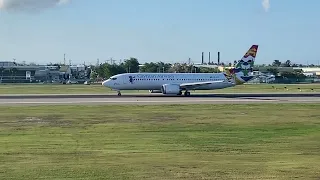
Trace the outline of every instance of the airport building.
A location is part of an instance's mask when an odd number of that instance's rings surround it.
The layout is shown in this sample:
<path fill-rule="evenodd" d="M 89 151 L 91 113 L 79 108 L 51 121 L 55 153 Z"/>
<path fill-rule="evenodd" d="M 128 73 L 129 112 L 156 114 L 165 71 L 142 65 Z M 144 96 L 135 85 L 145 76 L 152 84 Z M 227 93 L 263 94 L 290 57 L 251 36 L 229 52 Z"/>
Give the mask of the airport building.
<path fill-rule="evenodd" d="M 0 82 L 3 83 L 26 82 L 32 82 L 34 79 L 35 74 L 38 68 L 37 66 L 20 66 L 14 62 L 4 61 L 6 62 L 0 62 L 0 69 L 1 77 Z"/>
<path fill-rule="evenodd" d="M 66 65 L 67 66 L 61 65 L 21 65 L 14 62 L 6 61 L 2 61 L 0 64 L 0 72 L 1 74 L 0 83 L 83 83 L 89 80 L 91 71 L 89 66 L 82 65 L 70 65 L 72 66 Z"/>

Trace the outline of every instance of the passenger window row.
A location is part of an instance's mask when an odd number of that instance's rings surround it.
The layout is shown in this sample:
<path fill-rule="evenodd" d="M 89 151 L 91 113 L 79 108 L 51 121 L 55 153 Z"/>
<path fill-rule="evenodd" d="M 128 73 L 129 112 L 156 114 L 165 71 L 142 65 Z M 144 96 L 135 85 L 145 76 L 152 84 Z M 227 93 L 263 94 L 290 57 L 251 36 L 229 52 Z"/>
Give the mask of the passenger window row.
<path fill-rule="evenodd" d="M 176 80 L 181 81 L 180 80 L 186 81 L 184 80 L 191 80 L 198 81 L 209 80 L 207 81 L 214 80 L 220 80 L 218 79 L 176 79 Z M 140 81 L 148 80 L 151 81 L 149 80 L 158 81 L 160 80 L 162 79 L 159 79 L 135 79 L 133 80 Z M 167 79 L 166 80 L 171 80 L 175 80 L 175 79 Z M 165 80 L 165 79 L 163 79 L 162 80 L 164 80 Z"/>

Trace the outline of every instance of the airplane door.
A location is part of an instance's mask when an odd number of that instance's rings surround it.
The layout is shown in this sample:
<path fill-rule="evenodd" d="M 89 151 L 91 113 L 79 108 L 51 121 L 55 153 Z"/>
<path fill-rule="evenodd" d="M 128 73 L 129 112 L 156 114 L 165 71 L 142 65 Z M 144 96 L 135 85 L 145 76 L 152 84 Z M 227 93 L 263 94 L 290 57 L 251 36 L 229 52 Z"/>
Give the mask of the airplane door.
<path fill-rule="evenodd" d="M 130 76 L 126 76 L 122 77 L 122 80 L 124 85 L 129 85 L 134 83 L 134 77 L 129 75 Z"/>
<path fill-rule="evenodd" d="M 125 76 L 123 76 L 122 79 L 122 83 L 125 85 L 127 85 L 129 81 L 129 78 Z"/>
<path fill-rule="evenodd" d="M 126 79 L 127 80 L 125 80 L 127 84 L 134 84 L 134 80 L 135 80 L 134 76 L 129 75 Z"/>
<path fill-rule="evenodd" d="M 134 84 L 138 83 L 135 81 L 135 77 L 131 75 L 127 75 L 129 76 L 123 76 L 122 79 L 123 84 L 124 88 L 129 89 L 135 88 Z"/>

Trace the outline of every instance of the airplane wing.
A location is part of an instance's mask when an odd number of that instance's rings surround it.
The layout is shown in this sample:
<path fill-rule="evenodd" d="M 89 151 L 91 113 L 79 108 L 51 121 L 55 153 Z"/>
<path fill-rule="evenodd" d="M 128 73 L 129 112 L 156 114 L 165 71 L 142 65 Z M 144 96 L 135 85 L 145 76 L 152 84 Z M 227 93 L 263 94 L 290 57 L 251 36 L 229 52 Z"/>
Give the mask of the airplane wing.
<path fill-rule="evenodd" d="M 220 80 L 222 81 L 212 81 L 202 82 L 188 83 L 184 83 L 180 84 L 180 87 L 183 89 L 191 89 L 203 86 L 212 84 L 219 83 L 228 82 L 226 81 Z"/>

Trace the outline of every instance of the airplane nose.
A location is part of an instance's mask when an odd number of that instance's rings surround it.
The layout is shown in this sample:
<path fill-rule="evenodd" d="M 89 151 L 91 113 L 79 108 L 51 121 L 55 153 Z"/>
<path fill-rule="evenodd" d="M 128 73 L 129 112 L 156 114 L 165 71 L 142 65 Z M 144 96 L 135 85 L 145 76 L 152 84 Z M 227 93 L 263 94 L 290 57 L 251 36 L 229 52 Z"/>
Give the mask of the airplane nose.
<path fill-rule="evenodd" d="M 108 84 L 109 80 L 106 80 L 102 82 L 103 87 L 104 86 L 108 86 Z"/>

